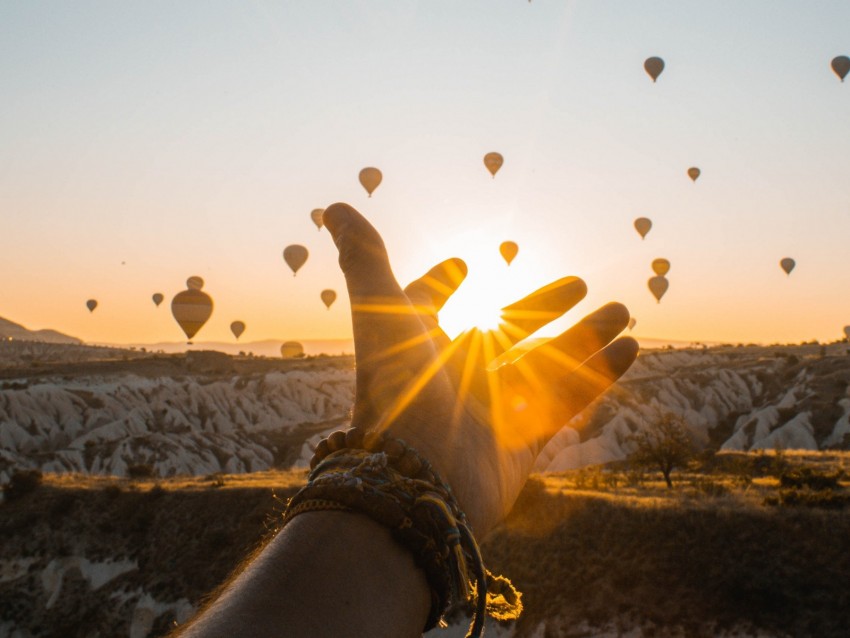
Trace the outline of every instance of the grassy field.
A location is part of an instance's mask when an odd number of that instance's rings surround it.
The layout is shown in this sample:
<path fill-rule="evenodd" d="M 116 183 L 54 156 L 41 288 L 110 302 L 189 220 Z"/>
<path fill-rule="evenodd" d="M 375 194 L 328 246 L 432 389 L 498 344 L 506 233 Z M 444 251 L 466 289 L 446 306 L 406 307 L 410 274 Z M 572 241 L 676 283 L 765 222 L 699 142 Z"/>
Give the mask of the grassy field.
<path fill-rule="evenodd" d="M 545 636 L 592 636 L 600 626 L 610 635 L 677 636 L 757 635 L 786 636 L 845 636 L 850 622 L 850 507 L 846 501 L 849 454 L 715 454 L 693 462 L 686 471 L 674 473 L 674 489 L 668 489 L 659 476 L 620 466 L 533 477 L 507 521 L 484 540 L 483 549 L 490 570 L 507 575 L 524 592 L 525 614 L 514 626 L 514 636 L 531 636 L 545 624 Z M 133 610 L 121 592 L 144 591 L 160 602 L 185 599 L 197 606 L 274 528 L 283 500 L 303 482 L 304 472 L 269 472 L 160 480 L 137 480 L 71 475 L 45 475 L 39 485 L 0 506 L 0 561 L 32 560 L 26 575 L 0 581 L 0 619 L 43 636 L 127 635 Z M 94 590 L 79 579 L 65 583 L 62 597 L 48 609 L 39 574 L 51 560 L 80 555 L 92 561 L 133 560 L 139 567 Z M 175 618 L 167 612 L 157 617 L 149 636 L 165 635 Z M 814 476 L 826 477 L 835 484 L 824 488 Z"/>
<path fill-rule="evenodd" d="M 529 636 L 542 623 L 547 623 L 547 636 L 591 635 L 570 631 L 583 623 L 625 631 L 639 627 L 643 636 L 712 636 L 737 632 L 786 636 L 844 636 L 850 623 L 850 503 L 846 495 L 848 453 L 771 453 L 761 454 L 719 454 L 694 461 L 686 471 L 674 474 L 674 489 L 668 489 L 659 474 L 637 472 L 625 467 L 594 468 L 532 478 L 505 525 L 489 537 L 484 547 L 491 569 L 504 571 L 525 594 L 526 614 L 517 624 L 517 636 Z M 796 478 L 835 477 L 838 486 L 825 489 L 789 486 Z"/>

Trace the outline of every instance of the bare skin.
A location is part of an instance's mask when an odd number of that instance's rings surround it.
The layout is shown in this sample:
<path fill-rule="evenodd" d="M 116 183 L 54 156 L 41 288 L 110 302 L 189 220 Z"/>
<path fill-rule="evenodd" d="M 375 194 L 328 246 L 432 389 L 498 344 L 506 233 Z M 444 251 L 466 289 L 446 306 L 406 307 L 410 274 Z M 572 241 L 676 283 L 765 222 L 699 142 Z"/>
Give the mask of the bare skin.
<path fill-rule="evenodd" d="M 336 243 L 351 302 L 356 359 L 356 393 L 352 424 L 368 430 L 383 430 L 406 441 L 430 461 L 450 485 L 479 540 L 509 512 L 545 442 L 624 373 L 638 355 L 636 341 L 617 337 L 630 320 L 625 306 L 614 303 L 602 307 L 559 336 L 518 356 L 509 352 L 494 364 L 494 360 L 515 344 L 569 310 L 585 296 L 586 286 L 578 277 L 564 277 L 504 309 L 502 329 L 494 333 L 471 331 L 451 341 L 439 327 L 437 313 L 466 276 L 466 265 L 459 259 L 446 260 L 404 289 L 396 282 L 380 235 L 358 212 L 344 204 L 335 204 L 324 211 L 324 223 Z M 392 541 L 388 532 L 364 516 L 337 512 L 316 512 L 297 516 L 181 635 L 208 638 L 223 636 L 420 636 L 428 610 L 427 583 L 407 552 Z"/>

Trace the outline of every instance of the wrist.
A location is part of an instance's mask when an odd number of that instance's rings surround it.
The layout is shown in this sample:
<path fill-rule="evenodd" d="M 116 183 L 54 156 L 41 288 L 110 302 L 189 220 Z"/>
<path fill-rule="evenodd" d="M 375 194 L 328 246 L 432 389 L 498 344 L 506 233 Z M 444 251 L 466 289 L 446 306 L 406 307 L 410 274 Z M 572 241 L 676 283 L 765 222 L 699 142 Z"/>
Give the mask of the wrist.
<path fill-rule="evenodd" d="M 487 594 L 488 575 L 477 543 L 450 487 L 444 482 L 431 464 L 403 441 L 381 433 L 353 428 L 347 431 L 336 431 L 318 444 L 310 463 L 311 471 L 308 482 L 288 503 L 284 516 L 284 526 L 306 513 L 335 509 L 349 510 L 365 514 L 389 530 L 394 538 L 411 552 L 415 562 L 426 574 L 431 594 L 431 604 L 425 631 L 438 624 L 450 604 L 471 603 L 475 609 L 469 636 L 481 636 L 485 611 L 502 618 L 517 617 L 521 611 L 520 594 L 506 581 L 510 596 L 499 596 L 506 604 L 494 603 L 495 597 Z"/>

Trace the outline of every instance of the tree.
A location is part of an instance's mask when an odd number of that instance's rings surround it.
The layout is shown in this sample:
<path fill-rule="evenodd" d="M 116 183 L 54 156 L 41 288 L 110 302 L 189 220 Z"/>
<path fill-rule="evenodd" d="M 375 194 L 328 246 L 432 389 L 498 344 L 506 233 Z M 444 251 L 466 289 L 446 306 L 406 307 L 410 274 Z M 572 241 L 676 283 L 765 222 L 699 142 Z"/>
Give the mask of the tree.
<path fill-rule="evenodd" d="M 684 467 L 693 456 L 695 451 L 683 417 L 667 413 L 662 415 L 654 424 L 647 428 L 630 436 L 628 440 L 635 445 L 635 451 L 629 456 L 630 460 L 638 464 L 654 468 L 661 472 L 668 487 L 672 488 L 671 472 L 676 468 Z"/>

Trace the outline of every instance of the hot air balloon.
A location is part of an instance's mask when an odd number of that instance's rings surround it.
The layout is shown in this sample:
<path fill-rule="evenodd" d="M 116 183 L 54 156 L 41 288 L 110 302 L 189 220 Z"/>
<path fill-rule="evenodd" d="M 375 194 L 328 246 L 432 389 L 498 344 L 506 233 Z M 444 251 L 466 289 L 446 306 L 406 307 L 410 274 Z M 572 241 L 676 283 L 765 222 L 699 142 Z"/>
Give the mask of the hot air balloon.
<path fill-rule="evenodd" d="M 157 307 L 161 304 L 164 299 L 164 295 L 161 293 L 155 293 L 151 296 L 153 301 Z"/>
<path fill-rule="evenodd" d="M 283 257 L 288 266 L 292 269 L 294 277 L 296 275 L 298 270 L 302 267 L 307 260 L 309 254 L 307 249 L 301 245 L 290 245 L 285 248 L 283 252 Z"/>
<path fill-rule="evenodd" d="M 628 324 L 628 328 L 630 331 L 635 327 L 636 323 L 636 319 L 632 316 L 629 320 Z"/>
<path fill-rule="evenodd" d="M 236 339 L 238 340 L 241 335 L 244 331 L 246 327 L 244 322 L 240 321 L 235 321 L 231 323 L 230 328 Z"/>
<path fill-rule="evenodd" d="M 291 341 L 289 341 L 282 344 L 280 349 L 282 358 L 293 358 L 302 357 L 304 354 L 302 343 Z"/>
<path fill-rule="evenodd" d="M 504 160 L 502 154 L 495 152 L 489 152 L 484 157 L 484 165 L 494 178 L 497 173 L 503 164 Z"/>
<path fill-rule="evenodd" d="M 786 275 L 790 275 L 790 274 L 795 267 L 796 263 L 794 259 L 787 257 L 784 258 L 779 261 L 781 268 L 785 271 Z"/>
<path fill-rule="evenodd" d="M 509 266 L 514 259 L 518 253 L 518 246 L 515 242 L 511 241 L 506 241 L 501 244 L 499 249 L 503 258 Z"/>
<path fill-rule="evenodd" d="M 850 341 L 850 325 L 848 325 L 843 328 L 844 333 L 847 340 Z"/>
<path fill-rule="evenodd" d="M 203 287 L 205 282 L 201 277 L 197 276 L 192 276 L 187 279 L 186 283 L 188 290 L 201 290 Z"/>
<path fill-rule="evenodd" d="M 653 81 L 655 83 L 662 72 L 664 70 L 665 64 L 662 58 L 658 57 L 650 57 L 645 60 L 644 65 L 645 71 L 649 74 Z"/>
<path fill-rule="evenodd" d="M 696 167 L 692 167 L 687 170 L 688 175 L 694 183 L 700 177 L 701 173 L 700 169 Z"/>
<path fill-rule="evenodd" d="M 667 259 L 659 258 L 652 261 L 652 268 L 655 273 L 660 276 L 665 276 L 669 272 L 671 264 Z"/>
<path fill-rule="evenodd" d="M 213 312 L 213 302 L 210 296 L 198 289 L 188 289 L 176 294 L 171 303 L 172 314 L 189 340 L 195 335 L 207 321 Z"/>
<path fill-rule="evenodd" d="M 834 58 L 831 63 L 831 66 L 833 70 L 843 83 L 845 78 L 850 72 L 850 58 L 843 55 Z"/>
<path fill-rule="evenodd" d="M 321 230 L 323 223 L 323 217 L 324 209 L 315 209 L 311 211 L 310 215 L 313 222 L 317 227 L 318 230 Z"/>
<path fill-rule="evenodd" d="M 361 184 L 365 189 L 370 197 L 374 191 L 380 184 L 382 180 L 382 174 L 379 169 L 372 167 L 368 167 L 361 170 L 359 174 L 359 180 Z"/>
<path fill-rule="evenodd" d="M 634 226 L 637 231 L 644 240 L 645 237 L 651 229 L 652 223 L 650 219 L 643 217 L 639 217 L 634 222 Z"/>
<path fill-rule="evenodd" d="M 669 287 L 669 283 L 666 277 L 660 275 L 652 277 L 648 281 L 648 287 L 659 303 Z"/>
<path fill-rule="evenodd" d="M 336 299 L 337 295 L 335 291 L 330 289 L 327 289 L 322 291 L 320 295 L 323 302 L 326 306 L 329 309 Z"/>
<path fill-rule="evenodd" d="M 94 311 L 98 304 L 97 300 L 93 299 L 90 299 L 86 301 L 86 305 L 89 311 L 92 312 Z"/>

